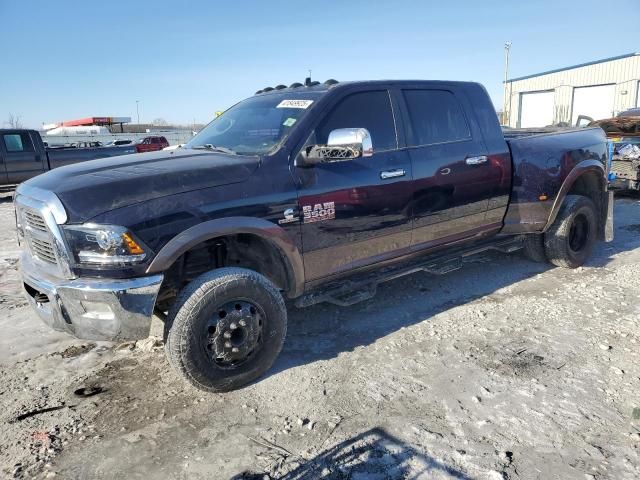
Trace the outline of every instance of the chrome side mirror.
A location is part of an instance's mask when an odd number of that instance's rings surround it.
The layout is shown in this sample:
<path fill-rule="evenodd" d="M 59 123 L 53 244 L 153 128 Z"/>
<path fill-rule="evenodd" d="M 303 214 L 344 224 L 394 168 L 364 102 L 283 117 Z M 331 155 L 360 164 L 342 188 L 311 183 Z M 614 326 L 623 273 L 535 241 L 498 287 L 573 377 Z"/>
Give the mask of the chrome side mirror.
<path fill-rule="evenodd" d="M 366 128 L 344 128 L 331 131 L 328 138 L 327 145 L 312 145 L 303 150 L 302 155 L 302 162 L 304 166 L 314 165 L 320 163 L 328 163 L 346 161 L 362 157 L 369 157 L 373 155 L 372 139 L 370 134 Z"/>

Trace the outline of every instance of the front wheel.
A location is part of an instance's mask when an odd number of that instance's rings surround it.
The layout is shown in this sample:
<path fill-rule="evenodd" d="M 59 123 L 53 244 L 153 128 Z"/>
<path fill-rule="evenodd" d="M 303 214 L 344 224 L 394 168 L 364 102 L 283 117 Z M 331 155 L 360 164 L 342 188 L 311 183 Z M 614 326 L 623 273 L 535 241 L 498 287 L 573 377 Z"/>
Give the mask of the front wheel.
<path fill-rule="evenodd" d="M 545 250 L 548 260 L 555 265 L 567 268 L 576 268 L 584 264 L 592 252 L 597 238 L 598 218 L 595 205 L 590 198 L 580 195 L 568 195 L 565 200 L 554 222 L 544 236 Z"/>
<path fill-rule="evenodd" d="M 267 278 L 251 270 L 239 268 L 221 268 L 201 275 L 188 284 L 179 295 L 168 316 L 165 326 L 165 348 L 170 364 L 195 387 L 210 392 L 221 392 L 236 389 L 256 379 L 269 369 L 281 351 L 286 334 L 287 314 L 283 298 L 279 291 Z"/>

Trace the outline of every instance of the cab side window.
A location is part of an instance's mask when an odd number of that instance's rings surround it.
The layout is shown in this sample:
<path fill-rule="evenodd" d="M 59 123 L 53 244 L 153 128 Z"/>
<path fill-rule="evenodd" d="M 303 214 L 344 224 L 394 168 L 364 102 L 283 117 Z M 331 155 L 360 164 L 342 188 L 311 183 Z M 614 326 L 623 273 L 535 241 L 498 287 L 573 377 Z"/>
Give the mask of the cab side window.
<path fill-rule="evenodd" d="M 27 133 L 16 133 L 14 134 L 7 134 L 3 135 L 3 139 L 6 150 L 8 153 L 29 152 L 33 152 L 34 150 L 33 145 Z"/>
<path fill-rule="evenodd" d="M 397 144 L 395 126 L 391 104 L 387 91 L 371 91 L 352 94 L 343 99 L 316 128 L 316 140 L 318 144 L 326 144 L 330 131 L 341 128 L 366 128 L 371 134 L 374 151 L 397 149 Z"/>
<path fill-rule="evenodd" d="M 408 142 L 410 146 L 418 146 L 466 140 L 471 138 L 470 130 L 461 106 L 452 92 L 444 90 L 404 90 L 403 92 L 410 119 L 410 124 L 408 130 Z"/>

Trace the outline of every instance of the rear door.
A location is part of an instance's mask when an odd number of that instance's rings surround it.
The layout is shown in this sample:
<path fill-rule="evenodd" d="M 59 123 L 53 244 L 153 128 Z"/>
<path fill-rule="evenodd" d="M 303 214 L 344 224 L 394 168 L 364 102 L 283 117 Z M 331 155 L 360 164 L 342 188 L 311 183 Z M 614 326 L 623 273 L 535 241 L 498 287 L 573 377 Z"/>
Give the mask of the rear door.
<path fill-rule="evenodd" d="M 44 164 L 45 160 L 36 148 L 29 132 L 23 131 L 4 131 L 0 136 L 0 142 L 3 153 L 8 184 L 18 184 L 45 171 Z"/>
<path fill-rule="evenodd" d="M 416 250 L 454 241 L 482 233 L 489 228 L 486 215 L 490 199 L 494 193 L 496 181 L 500 178 L 501 172 L 494 168 L 488 156 L 488 152 L 477 124 L 471 116 L 466 114 L 467 99 L 453 86 L 449 88 L 404 88 L 399 93 L 403 100 L 408 151 L 411 159 L 414 178 L 413 211 L 414 228 L 412 246 Z"/>
<path fill-rule="evenodd" d="M 302 217 L 302 235 L 306 278 L 311 281 L 365 266 L 409 252 L 411 237 L 411 164 L 407 152 L 399 149 L 394 113 L 389 92 L 385 89 L 347 93 L 320 118 L 307 144 L 326 144 L 330 131 L 341 128 L 366 128 L 371 135 L 374 152 L 372 156 L 348 161 L 320 164 L 310 168 L 296 167 L 295 173 L 299 180 L 299 206 Z"/>

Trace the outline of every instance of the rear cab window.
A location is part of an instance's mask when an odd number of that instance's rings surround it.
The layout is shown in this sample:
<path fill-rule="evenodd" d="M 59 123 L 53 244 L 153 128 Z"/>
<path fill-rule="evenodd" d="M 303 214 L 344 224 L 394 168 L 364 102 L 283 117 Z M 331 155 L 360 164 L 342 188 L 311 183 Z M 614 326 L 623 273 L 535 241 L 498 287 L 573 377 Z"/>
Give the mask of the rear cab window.
<path fill-rule="evenodd" d="M 403 93 L 410 121 L 407 127 L 408 146 L 419 146 L 470 140 L 471 136 L 471 131 L 463 110 L 462 106 L 453 93 L 447 90 L 405 89 Z"/>
<path fill-rule="evenodd" d="M 7 153 L 34 152 L 34 147 L 30 137 L 28 133 L 24 132 L 20 133 L 10 133 L 2 135 L 5 148 Z"/>
<path fill-rule="evenodd" d="M 374 151 L 392 150 L 397 148 L 397 141 L 394 118 L 389 95 L 385 89 L 378 91 L 369 91 L 350 94 L 339 102 L 327 116 L 320 123 L 315 129 L 317 144 L 326 144 L 331 131 L 342 128 L 366 128 L 371 136 Z"/>

